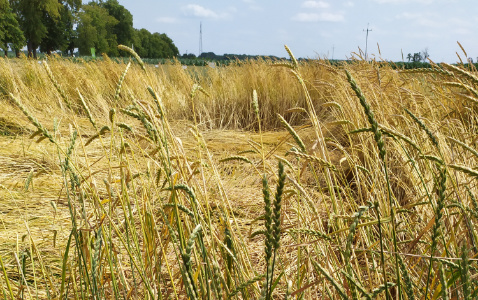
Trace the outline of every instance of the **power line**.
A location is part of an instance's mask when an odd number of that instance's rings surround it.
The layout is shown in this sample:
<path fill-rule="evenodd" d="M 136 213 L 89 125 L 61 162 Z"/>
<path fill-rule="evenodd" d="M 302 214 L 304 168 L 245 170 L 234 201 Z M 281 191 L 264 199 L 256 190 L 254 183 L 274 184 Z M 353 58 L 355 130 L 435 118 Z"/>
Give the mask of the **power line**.
<path fill-rule="evenodd" d="M 373 30 L 368 28 L 369 26 L 369 22 L 367 25 L 367 29 L 365 30 L 366 29 L 362 30 L 365 32 L 366 30 L 366 42 L 365 55 L 365 59 L 367 62 L 367 56 L 368 40 L 368 35 L 369 31 L 371 31 Z"/>

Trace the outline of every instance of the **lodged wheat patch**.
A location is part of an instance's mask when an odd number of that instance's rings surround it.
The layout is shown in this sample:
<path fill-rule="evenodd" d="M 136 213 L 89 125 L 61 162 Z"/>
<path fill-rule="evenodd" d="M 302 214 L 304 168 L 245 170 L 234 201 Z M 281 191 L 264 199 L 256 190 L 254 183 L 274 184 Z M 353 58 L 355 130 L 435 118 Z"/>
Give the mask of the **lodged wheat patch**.
<path fill-rule="evenodd" d="M 178 62 L 156 68 L 144 64 L 131 48 L 121 47 L 135 58 L 126 64 L 108 60 L 74 63 L 54 56 L 43 63 L 25 59 L 0 59 L 0 100 L 5 113 L 0 119 L 0 288 L 5 299 L 140 299 L 475 299 L 478 294 L 476 270 L 478 206 L 477 193 L 476 106 L 478 85 L 476 69 L 465 65 L 434 65 L 432 69 L 408 71 L 394 69 L 386 62 L 355 61 L 334 66 L 323 60 L 299 61 L 287 47 L 291 61 L 246 61 L 218 68 L 200 67 L 183 69 Z"/>

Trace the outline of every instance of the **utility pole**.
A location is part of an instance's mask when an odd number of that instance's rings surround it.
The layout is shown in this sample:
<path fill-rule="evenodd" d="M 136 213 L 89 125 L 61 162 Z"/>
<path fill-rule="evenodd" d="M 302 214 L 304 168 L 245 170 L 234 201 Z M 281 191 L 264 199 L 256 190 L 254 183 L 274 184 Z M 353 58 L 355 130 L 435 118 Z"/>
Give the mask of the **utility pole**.
<path fill-rule="evenodd" d="M 199 45 L 199 55 L 197 56 L 200 56 L 201 55 L 203 51 L 202 46 L 202 22 L 200 22 L 200 30 Z"/>
<path fill-rule="evenodd" d="M 333 44 L 332 51 L 333 49 L 332 54 L 332 61 L 334 58 L 334 51 L 335 47 Z"/>
<path fill-rule="evenodd" d="M 367 60 L 367 56 L 368 40 L 368 35 L 369 31 L 372 31 L 372 29 L 369 29 L 369 22 L 367 25 L 367 29 L 365 30 L 366 29 L 362 30 L 365 32 L 366 30 L 366 42 L 365 57 L 366 62 Z"/>

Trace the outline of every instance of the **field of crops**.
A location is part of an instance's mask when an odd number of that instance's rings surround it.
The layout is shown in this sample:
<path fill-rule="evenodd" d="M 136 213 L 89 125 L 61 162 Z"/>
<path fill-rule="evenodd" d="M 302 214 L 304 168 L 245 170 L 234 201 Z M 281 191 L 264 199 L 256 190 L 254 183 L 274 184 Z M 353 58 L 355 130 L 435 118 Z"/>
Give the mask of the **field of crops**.
<path fill-rule="evenodd" d="M 157 67 L 142 64 L 138 58 L 126 64 L 109 61 L 74 62 L 52 58 L 46 61 L 0 58 L 0 239 L 0 295 L 5 299 L 379 299 L 475 299 L 478 295 L 477 267 L 478 177 L 477 125 L 478 73 L 474 66 L 439 64 L 430 69 L 397 70 L 385 62 L 357 60 L 347 64 L 333 66 L 324 60 L 297 62 L 290 52 L 291 59 L 280 63 L 264 60 L 246 61 L 219 67 L 182 67 L 178 62 Z"/>

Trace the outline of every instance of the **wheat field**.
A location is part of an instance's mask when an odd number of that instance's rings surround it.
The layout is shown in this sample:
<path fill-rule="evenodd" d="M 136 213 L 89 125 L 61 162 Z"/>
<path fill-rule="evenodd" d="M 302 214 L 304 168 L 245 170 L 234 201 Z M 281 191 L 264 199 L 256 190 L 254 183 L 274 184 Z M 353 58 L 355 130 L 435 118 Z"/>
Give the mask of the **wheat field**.
<path fill-rule="evenodd" d="M 103 61 L 73 62 L 55 56 L 41 62 L 27 59 L 0 59 L 0 181 L 0 286 L 3 299 L 390 299 L 474 299 L 478 297 L 476 224 L 478 220 L 477 184 L 478 174 L 477 129 L 478 73 L 473 65 L 432 64 L 432 69 L 400 70 L 388 62 L 356 60 L 334 66 L 325 60 L 297 61 L 286 46 L 290 61 L 244 60 L 227 66 L 183 68 L 179 62 L 158 66 L 144 65 L 131 49 L 121 46 L 133 55 L 129 63 L 116 63 L 105 57 Z"/>

